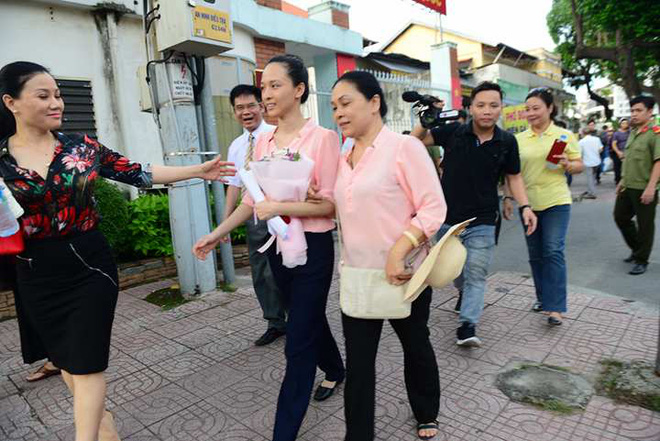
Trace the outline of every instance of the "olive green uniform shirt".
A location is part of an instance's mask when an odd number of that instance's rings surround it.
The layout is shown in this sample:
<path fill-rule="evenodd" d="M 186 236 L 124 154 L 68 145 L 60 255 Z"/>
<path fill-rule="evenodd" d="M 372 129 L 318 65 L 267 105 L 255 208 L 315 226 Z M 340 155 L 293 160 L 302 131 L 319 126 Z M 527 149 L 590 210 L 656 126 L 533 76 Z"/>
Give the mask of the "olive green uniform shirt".
<path fill-rule="evenodd" d="M 625 156 L 623 163 L 622 170 L 623 174 L 622 181 L 625 188 L 640 190 L 645 190 L 650 178 L 652 169 L 656 161 L 660 160 L 660 126 L 654 126 L 651 122 L 641 128 L 633 129 L 626 145 Z M 660 188 L 660 181 L 657 187 Z"/>

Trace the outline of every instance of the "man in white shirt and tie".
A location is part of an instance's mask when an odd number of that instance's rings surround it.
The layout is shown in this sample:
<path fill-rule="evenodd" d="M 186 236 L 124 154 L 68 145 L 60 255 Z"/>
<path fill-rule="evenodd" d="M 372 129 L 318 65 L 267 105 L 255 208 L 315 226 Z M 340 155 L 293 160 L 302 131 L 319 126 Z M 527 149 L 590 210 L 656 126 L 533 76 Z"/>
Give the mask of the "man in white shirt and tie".
<path fill-rule="evenodd" d="M 268 232 L 266 222 L 251 219 L 246 222 L 248 250 L 254 289 L 262 309 L 264 318 L 268 321 L 268 328 L 262 336 L 255 341 L 255 345 L 260 346 L 269 344 L 285 334 L 286 322 L 286 311 L 280 299 L 280 295 L 275 283 L 266 255 L 257 251 L 268 240 Z M 229 147 L 228 160 L 234 163 L 236 168 L 249 168 L 249 163 L 253 155 L 256 139 L 260 133 L 272 131 L 275 127 L 268 124 L 263 120 L 264 106 L 262 102 L 260 89 L 251 85 L 238 85 L 231 90 L 230 101 L 234 111 L 235 118 L 244 128 L 243 134 L 236 138 Z M 226 179 L 228 186 L 224 216 L 225 220 L 235 209 L 243 188 L 240 178 L 236 175 Z"/>

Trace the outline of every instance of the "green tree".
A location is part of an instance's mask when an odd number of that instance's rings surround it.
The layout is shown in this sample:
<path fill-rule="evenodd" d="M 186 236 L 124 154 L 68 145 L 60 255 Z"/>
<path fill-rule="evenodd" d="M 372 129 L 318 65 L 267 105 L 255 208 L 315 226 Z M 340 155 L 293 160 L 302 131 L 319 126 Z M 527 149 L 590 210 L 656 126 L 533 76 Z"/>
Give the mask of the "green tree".
<path fill-rule="evenodd" d="M 568 74 L 569 83 L 576 87 L 583 85 L 587 86 L 591 98 L 605 107 L 609 119 L 611 115 L 606 98 L 594 93 L 591 89 L 592 80 L 597 77 L 604 77 L 623 87 L 629 97 L 637 96 L 643 92 L 652 94 L 660 102 L 660 17 L 657 0 L 641 0 L 616 2 L 609 0 L 553 0 L 553 6 L 547 18 L 550 33 L 557 46 L 557 51 L 561 55 L 563 65 Z"/>

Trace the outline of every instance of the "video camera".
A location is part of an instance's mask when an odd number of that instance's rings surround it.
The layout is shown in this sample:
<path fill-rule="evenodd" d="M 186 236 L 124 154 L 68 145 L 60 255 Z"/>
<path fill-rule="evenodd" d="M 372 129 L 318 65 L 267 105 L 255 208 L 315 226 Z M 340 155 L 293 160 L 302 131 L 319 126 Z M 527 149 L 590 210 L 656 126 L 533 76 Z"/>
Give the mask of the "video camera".
<path fill-rule="evenodd" d="M 458 120 L 461 116 L 458 110 L 442 111 L 442 109 L 436 107 L 434 104 L 442 100 L 430 95 L 422 95 L 415 91 L 407 91 L 402 94 L 402 98 L 405 102 L 414 103 L 413 108 L 417 110 L 420 120 L 421 125 L 425 128 L 428 129 L 444 124 L 450 121 Z"/>

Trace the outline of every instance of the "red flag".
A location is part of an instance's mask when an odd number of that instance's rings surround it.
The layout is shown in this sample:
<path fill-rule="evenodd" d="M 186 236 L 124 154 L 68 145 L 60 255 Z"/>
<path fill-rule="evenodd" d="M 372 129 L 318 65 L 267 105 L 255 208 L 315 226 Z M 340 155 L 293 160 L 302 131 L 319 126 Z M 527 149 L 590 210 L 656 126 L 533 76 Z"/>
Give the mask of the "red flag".
<path fill-rule="evenodd" d="M 444 15 L 446 15 L 446 0 L 412 0 L 427 7 Z"/>

